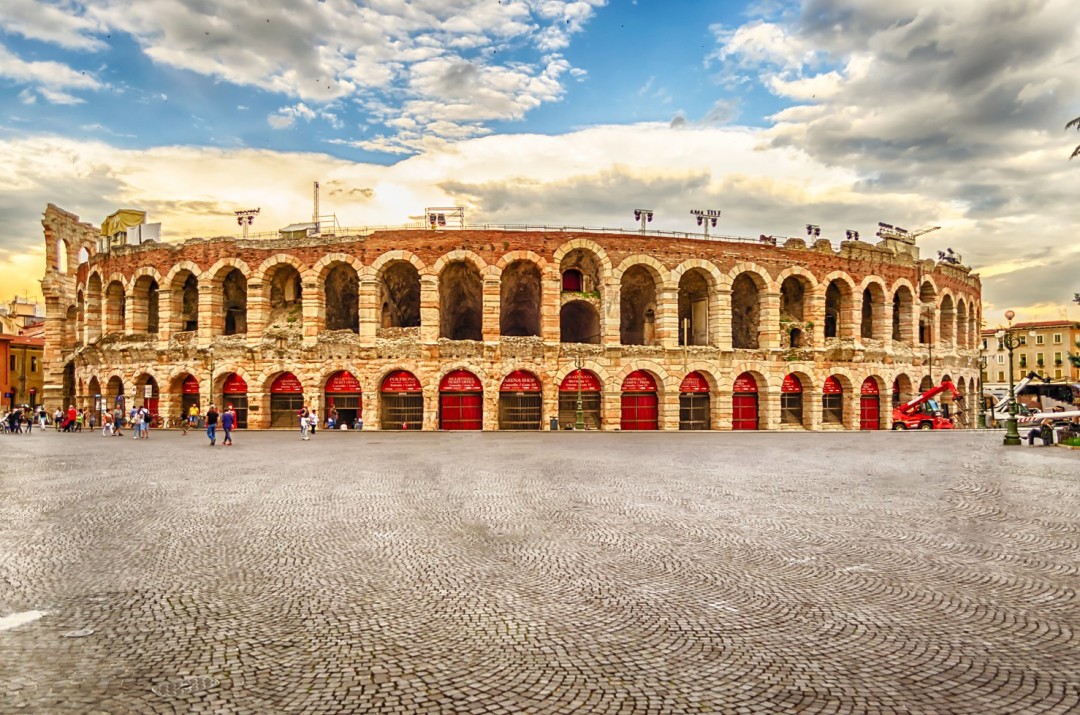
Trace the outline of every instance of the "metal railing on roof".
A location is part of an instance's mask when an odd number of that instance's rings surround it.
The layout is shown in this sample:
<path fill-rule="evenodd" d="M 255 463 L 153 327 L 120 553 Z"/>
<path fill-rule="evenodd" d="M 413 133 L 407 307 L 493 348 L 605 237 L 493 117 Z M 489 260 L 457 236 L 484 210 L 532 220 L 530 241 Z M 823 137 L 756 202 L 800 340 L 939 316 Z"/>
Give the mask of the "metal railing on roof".
<path fill-rule="evenodd" d="M 753 244 L 778 245 L 786 241 L 788 237 L 774 236 L 755 238 L 676 231 L 648 230 L 643 232 L 639 229 L 533 224 L 487 224 L 467 225 L 464 229 L 452 228 L 431 229 L 429 224 L 422 222 L 397 225 L 380 225 L 353 227 L 337 227 L 334 232 L 323 231 L 317 234 L 311 234 L 307 237 L 335 237 L 365 236 L 382 231 L 421 231 L 427 233 L 450 233 L 462 230 L 508 231 L 517 232 L 542 232 L 612 234 L 632 236 L 646 236 L 668 238 Z M 249 233 L 245 240 L 271 240 L 284 238 L 279 231 L 267 232 Z M 236 239 L 244 239 L 240 233 L 229 237 Z"/>

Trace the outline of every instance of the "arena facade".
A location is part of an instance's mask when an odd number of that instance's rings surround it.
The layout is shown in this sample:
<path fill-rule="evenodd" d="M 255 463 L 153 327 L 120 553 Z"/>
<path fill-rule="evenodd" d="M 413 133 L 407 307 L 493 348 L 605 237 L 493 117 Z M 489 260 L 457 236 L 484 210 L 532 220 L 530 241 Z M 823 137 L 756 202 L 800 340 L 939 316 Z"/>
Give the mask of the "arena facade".
<path fill-rule="evenodd" d="M 42 284 L 47 307 L 45 404 L 96 408 L 147 402 L 159 416 L 174 418 L 192 403 L 234 404 L 247 428 L 294 427 L 298 407 L 309 402 L 324 418 L 332 406 L 349 425 L 362 412 L 364 429 L 548 429 L 557 414 L 562 428 L 615 429 L 889 429 L 892 405 L 947 377 L 965 394 L 976 390 L 981 285 L 978 276 L 959 263 L 919 260 L 914 240 L 843 241 L 838 251 L 828 240 L 766 237 L 743 239 L 543 228 L 407 228 L 259 239 L 227 237 L 107 248 L 98 229 L 50 203 L 43 217 L 47 268 Z"/>

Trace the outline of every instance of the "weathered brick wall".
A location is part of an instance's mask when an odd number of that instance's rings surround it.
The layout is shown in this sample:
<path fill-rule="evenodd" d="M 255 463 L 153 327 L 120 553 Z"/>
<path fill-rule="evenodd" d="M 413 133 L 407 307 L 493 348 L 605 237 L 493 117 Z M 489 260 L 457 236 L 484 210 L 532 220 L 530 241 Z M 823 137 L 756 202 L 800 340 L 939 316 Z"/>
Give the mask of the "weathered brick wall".
<path fill-rule="evenodd" d="M 53 322 L 85 292 L 80 329 L 65 343 L 61 323 L 49 331 L 53 372 L 74 360 L 78 395 L 85 405 L 91 377 L 103 385 L 118 376 L 129 395 L 150 376 L 159 384 L 162 413 L 178 413 L 182 380 L 190 373 L 205 386 L 213 371 L 213 392 L 219 401 L 223 379 L 234 371 L 248 382 L 252 426 L 269 425 L 269 385 L 283 370 L 297 374 L 310 401 L 321 407 L 326 379 L 337 370 L 349 370 L 361 383 L 367 427 L 376 426 L 382 377 L 397 368 L 414 372 L 424 386 L 426 428 L 435 428 L 440 377 L 457 368 L 472 371 L 484 384 L 484 427 L 497 428 L 499 388 L 504 376 L 517 369 L 532 371 L 543 382 L 544 418 L 557 412 L 559 383 L 579 362 L 602 378 L 604 427 L 619 427 L 621 381 L 634 370 L 648 371 L 658 383 L 661 429 L 679 428 L 679 386 L 686 373 L 699 370 L 709 380 L 713 429 L 731 428 L 731 386 L 740 373 L 749 372 L 757 379 L 763 428 L 780 427 L 779 389 L 785 375 L 799 373 L 805 387 L 805 428 L 821 428 L 821 390 L 827 376 L 835 375 L 844 387 L 845 428 L 857 428 L 860 386 L 871 377 L 882 392 L 882 425 L 889 426 L 889 393 L 894 380 L 917 385 L 930 370 L 935 381 L 947 373 L 967 391 L 973 386 L 977 368 L 977 327 L 981 318 L 979 279 L 966 268 L 913 259 L 886 246 L 846 241 L 838 252 L 821 240 L 812 247 L 795 238 L 780 246 L 757 243 L 555 231 L 398 230 L 362 236 L 260 241 L 226 238 L 120 248 L 71 268 L 63 280 L 46 278 Z M 600 268 L 596 295 L 584 296 L 600 311 L 601 345 L 567 344 L 559 342 L 560 261 L 575 248 L 592 252 Z M 439 275 L 454 260 L 471 261 L 481 277 L 481 341 L 441 340 Z M 535 262 L 541 275 L 540 337 L 500 337 L 500 288 L 503 269 L 517 259 Z M 420 328 L 381 328 L 381 271 L 395 261 L 411 262 L 420 276 Z M 656 280 L 645 346 L 620 344 L 622 275 L 640 265 Z M 358 275 L 359 331 L 325 331 L 325 279 L 331 267 L 346 263 Z M 680 277 L 695 268 L 708 284 L 708 345 L 680 346 L 678 313 Z M 732 283 L 745 272 L 757 288 L 757 348 L 732 349 Z M 301 311 L 289 323 L 273 323 L 270 307 L 272 268 L 284 262 L 296 267 L 302 281 Z M 231 267 L 247 278 L 246 334 L 223 336 L 222 279 Z M 780 312 L 780 285 L 787 275 L 800 275 L 808 284 L 802 328 L 808 333 L 798 349 L 790 346 L 790 321 Z M 175 293 L 185 270 L 199 277 L 199 330 L 195 333 L 182 331 Z M 160 285 L 160 328 L 156 335 L 138 331 L 147 312 L 133 286 L 149 275 Z M 834 279 L 842 288 L 837 337 L 825 339 L 825 288 Z M 893 294 L 901 285 L 910 290 L 915 302 L 903 317 L 902 340 L 892 340 Z M 953 321 L 951 329 L 933 330 L 931 345 L 914 344 L 919 316 Z M 116 280 L 126 289 L 125 319 L 120 330 L 106 290 Z M 863 288 L 872 283 L 876 302 L 872 309 L 872 338 L 861 337 Z M 46 215 L 46 235 L 78 225 L 78 218 L 57 210 Z M 924 283 L 933 299 L 923 307 L 918 298 Z"/>

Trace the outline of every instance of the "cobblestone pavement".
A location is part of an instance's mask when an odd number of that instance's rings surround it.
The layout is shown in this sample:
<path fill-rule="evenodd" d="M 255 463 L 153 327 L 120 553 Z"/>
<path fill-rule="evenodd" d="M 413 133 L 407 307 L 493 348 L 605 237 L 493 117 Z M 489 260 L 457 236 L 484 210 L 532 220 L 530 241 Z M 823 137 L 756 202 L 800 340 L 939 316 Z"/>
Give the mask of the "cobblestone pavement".
<path fill-rule="evenodd" d="M 559 434 L 319 433 L 308 443 L 292 433 L 238 433 L 235 447 L 210 449 L 201 434 L 156 433 L 149 441 L 37 432 L 29 437 L 0 437 L 0 617 L 10 626 L 0 631 L 0 712 L 7 713 L 856 713 L 1080 713 L 1080 453 L 1053 448 L 1001 448 L 999 433 L 697 434 Z"/>

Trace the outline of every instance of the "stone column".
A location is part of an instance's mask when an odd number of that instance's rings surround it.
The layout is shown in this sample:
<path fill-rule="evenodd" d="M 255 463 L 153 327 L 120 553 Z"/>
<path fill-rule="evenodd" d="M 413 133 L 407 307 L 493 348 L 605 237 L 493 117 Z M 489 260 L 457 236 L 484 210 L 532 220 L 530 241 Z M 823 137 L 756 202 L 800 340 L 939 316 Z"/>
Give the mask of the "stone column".
<path fill-rule="evenodd" d="M 825 341 L 824 333 L 825 313 L 825 301 L 824 288 L 820 287 L 816 290 L 807 294 L 804 305 L 805 311 L 805 320 L 814 324 L 811 330 L 813 347 L 819 350 L 824 347 Z"/>
<path fill-rule="evenodd" d="M 319 332 L 323 322 L 323 312 L 317 282 L 302 283 L 301 305 L 302 315 L 302 340 L 305 347 L 314 346 L 317 342 Z M 325 417 L 320 409 L 320 420 Z"/>
<path fill-rule="evenodd" d="M 359 280 L 358 303 L 359 335 L 361 344 L 370 345 L 374 344 L 381 318 L 379 300 L 380 284 L 376 277 L 371 275 L 361 275 Z M 421 308 L 422 318 L 421 322 L 426 326 L 426 320 L 423 315 L 423 308 Z M 423 286 L 421 292 L 421 302 L 423 305 Z"/>
<path fill-rule="evenodd" d="M 440 328 L 440 308 L 438 286 L 438 280 L 436 276 L 420 275 L 421 290 L 420 307 L 421 317 L 421 341 L 425 343 L 434 343 L 438 340 Z"/>
<path fill-rule="evenodd" d="M 500 337 L 500 309 L 501 297 L 500 292 L 501 284 L 497 278 L 483 276 L 482 319 L 482 339 L 486 342 L 497 342 Z"/>
<path fill-rule="evenodd" d="M 556 275 L 556 278 L 542 281 L 541 288 L 542 292 L 540 309 L 541 315 L 541 336 L 545 343 L 560 343 L 561 289 L 561 281 Z"/>
<path fill-rule="evenodd" d="M 781 344 L 779 334 L 780 302 L 780 294 L 772 291 L 763 291 L 760 298 L 759 337 L 759 349 L 779 349 Z"/>
<path fill-rule="evenodd" d="M 732 351 L 732 326 L 731 303 L 731 293 L 730 289 L 716 291 L 715 299 L 710 299 L 710 334 L 714 345 L 724 351 Z M 714 300 L 716 309 L 713 310 Z"/>
<path fill-rule="evenodd" d="M 247 304 L 247 342 L 250 347 L 257 347 L 262 341 L 264 333 L 268 325 L 270 308 L 268 297 L 265 293 L 266 284 L 252 281 L 247 284 L 248 293 Z M 200 317 L 200 327 L 203 321 Z M 200 302 L 202 295 L 200 290 Z"/>
<path fill-rule="evenodd" d="M 656 343 L 666 348 L 678 348 L 678 340 L 681 329 L 678 318 L 678 289 L 660 288 L 656 292 L 657 298 L 655 315 Z"/>

